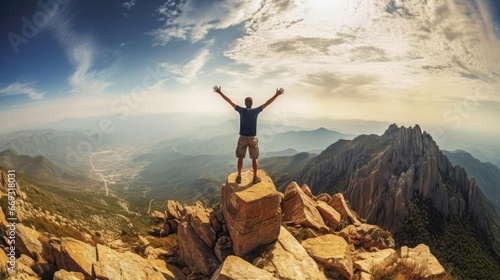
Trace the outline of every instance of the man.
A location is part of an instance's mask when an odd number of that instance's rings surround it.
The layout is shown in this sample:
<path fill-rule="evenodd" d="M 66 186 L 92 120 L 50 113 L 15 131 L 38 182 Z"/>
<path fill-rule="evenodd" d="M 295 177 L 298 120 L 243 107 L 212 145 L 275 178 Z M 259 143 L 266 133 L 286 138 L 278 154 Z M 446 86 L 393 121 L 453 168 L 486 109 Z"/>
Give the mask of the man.
<path fill-rule="evenodd" d="M 258 140 L 256 136 L 257 128 L 257 118 L 259 113 L 273 102 L 276 98 L 284 93 L 284 88 L 277 89 L 275 95 L 266 102 L 260 106 L 252 109 L 253 100 L 250 96 L 245 99 L 245 108 L 240 107 L 234 103 L 226 96 L 222 92 L 220 86 L 214 86 L 213 90 L 217 93 L 237 111 L 240 115 L 240 127 L 239 134 L 240 136 L 237 143 L 236 156 L 238 159 L 237 164 L 238 174 L 236 178 L 236 183 L 241 183 L 241 173 L 243 165 L 243 160 L 246 155 L 247 146 L 248 147 L 250 158 L 252 159 L 253 177 L 253 184 L 258 183 L 262 180 L 257 176 L 258 164 L 258 157 L 259 153 Z"/>

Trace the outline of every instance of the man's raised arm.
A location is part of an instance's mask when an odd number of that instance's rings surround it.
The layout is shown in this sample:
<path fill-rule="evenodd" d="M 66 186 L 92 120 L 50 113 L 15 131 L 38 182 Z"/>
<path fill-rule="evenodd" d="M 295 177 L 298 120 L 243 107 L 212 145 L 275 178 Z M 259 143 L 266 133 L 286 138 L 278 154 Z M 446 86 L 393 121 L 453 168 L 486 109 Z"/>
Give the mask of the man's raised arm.
<path fill-rule="evenodd" d="M 229 98 L 222 93 L 221 88 L 220 86 L 214 86 L 213 89 L 213 91 L 217 93 L 227 102 L 234 108 L 236 107 L 236 104 L 232 102 Z"/>
<path fill-rule="evenodd" d="M 262 103 L 262 108 L 264 109 L 269 105 L 279 96 L 283 94 L 284 94 L 284 89 L 282 88 L 278 89 L 277 88 L 275 95 L 266 102 L 263 105 Z"/>

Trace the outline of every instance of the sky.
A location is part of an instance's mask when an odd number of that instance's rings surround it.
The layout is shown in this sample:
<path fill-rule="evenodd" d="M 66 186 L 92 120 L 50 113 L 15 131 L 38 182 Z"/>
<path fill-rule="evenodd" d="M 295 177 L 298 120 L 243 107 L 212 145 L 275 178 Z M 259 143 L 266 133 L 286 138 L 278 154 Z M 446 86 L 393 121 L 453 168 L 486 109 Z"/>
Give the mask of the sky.
<path fill-rule="evenodd" d="M 224 93 L 236 103 L 242 105 L 245 96 L 252 96 L 256 105 L 264 103 L 280 87 L 285 88 L 285 94 L 279 97 L 272 106 L 274 111 L 285 111 L 294 117 L 371 120 L 408 125 L 418 124 L 500 136 L 498 125 L 500 118 L 500 4 L 492 0 L 329 0 L 256 0 L 252 1 L 238 0 L 150 0 L 108 1 L 86 0 L 2 1 L 0 10 L 0 132 L 26 128 L 67 118 L 80 118 L 105 115 L 183 112 L 230 115 L 235 113 L 212 89 L 213 85 L 220 85 Z"/>

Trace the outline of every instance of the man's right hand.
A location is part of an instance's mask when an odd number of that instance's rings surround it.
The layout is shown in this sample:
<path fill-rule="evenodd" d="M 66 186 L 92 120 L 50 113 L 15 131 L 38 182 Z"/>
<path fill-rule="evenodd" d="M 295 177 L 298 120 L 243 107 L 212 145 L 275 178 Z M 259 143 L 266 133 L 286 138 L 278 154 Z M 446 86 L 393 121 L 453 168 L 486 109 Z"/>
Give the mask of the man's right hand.
<path fill-rule="evenodd" d="M 284 89 L 282 88 L 278 89 L 276 89 L 276 95 L 279 95 L 277 96 L 284 94 Z"/>
<path fill-rule="evenodd" d="M 222 94 L 221 87 L 220 86 L 216 86 L 216 84 L 213 88 L 213 91 L 217 93 Z"/>

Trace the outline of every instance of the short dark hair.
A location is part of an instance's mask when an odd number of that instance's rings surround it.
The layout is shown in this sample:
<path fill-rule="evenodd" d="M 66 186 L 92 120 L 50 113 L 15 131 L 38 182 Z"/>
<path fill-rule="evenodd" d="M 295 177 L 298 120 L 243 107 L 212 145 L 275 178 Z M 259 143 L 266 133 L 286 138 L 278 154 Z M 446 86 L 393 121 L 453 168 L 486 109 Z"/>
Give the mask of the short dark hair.
<path fill-rule="evenodd" d="M 246 99 L 245 97 L 245 104 L 246 108 L 250 108 L 249 109 L 251 108 L 253 103 L 253 99 L 251 97 L 247 97 Z"/>

